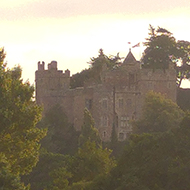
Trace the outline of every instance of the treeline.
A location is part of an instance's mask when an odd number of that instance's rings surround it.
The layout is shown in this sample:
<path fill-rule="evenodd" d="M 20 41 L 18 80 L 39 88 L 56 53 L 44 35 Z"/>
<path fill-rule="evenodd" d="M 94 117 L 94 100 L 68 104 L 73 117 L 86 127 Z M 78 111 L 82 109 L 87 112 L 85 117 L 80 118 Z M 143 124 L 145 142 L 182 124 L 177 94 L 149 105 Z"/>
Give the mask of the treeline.
<path fill-rule="evenodd" d="M 42 140 L 42 144 L 41 153 L 39 161 L 37 165 L 33 170 L 31 174 L 23 178 L 24 181 L 31 184 L 31 189 L 37 190 L 44 189 L 50 190 L 55 189 L 81 189 L 92 182 L 94 178 L 108 174 L 112 168 L 116 165 L 116 161 L 111 155 L 112 151 L 108 148 L 104 148 L 97 129 L 94 126 L 94 122 L 92 117 L 90 113 L 86 108 L 84 111 L 84 120 L 82 128 L 80 132 L 76 132 L 74 128 L 68 123 L 67 118 L 64 114 L 63 108 L 58 105 L 55 106 L 45 114 L 45 116 L 38 125 L 39 128 L 44 128 L 48 127 L 48 132 L 46 137 Z"/>
<path fill-rule="evenodd" d="M 184 111 L 176 104 L 162 95 L 153 92 L 149 92 L 146 97 L 142 115 L 139 121 L 132 122 L 133 128 L 133 134 L 124 142 L 119 142 L 114 139 L 115 146 L 110 142 L 105 145 L 100 138 L 97 130 L 94 126 L 94 122 L 90 112 L 86 109 L 84 112 L 84 120 L 81 132 L 77 132 L 68 124 L 62 108 L 58 105 L 51 109 L 40 123 L 40 128 L 48 127 L 48 134 L 42 141 L 42 147 L 39 161 L 37 165 L 29 175 L 24 177 L 24 181 L 31 184 L 31 189 L 37 190 L 44 189 L 54 189 L 59 190 L 63 189 L 70 190 L 108 190 L 129 190 L 134 189 L 138 190 L 143 189 L 186 189 L 189 187 L 190 167 L 190 163 L 188 159 L 190 155 L 190 113 Z M 116 153 L 120 147 L 120 153 Z M 112 152 L 116 151 L 114 156 Z"/>
<path fill-rule="evenodd" d="M 42 109 L 38 106 L 36 104 L 33 100 L 34 87 L 29 84 L 28 82 L 24 83 L 21 78 L 21 67 L 16 67 L 12 69 L 7 68 L 6 64 L 4 63 L 5 53 L 3 47 L 0 51 L 0 189 L 9 190 L 29 190 L 29 185 L 25 186 L 21 179 L 22 176 L 29 174 L 36 165 L 39 159 L 40 140 L 46 135 L 46 129 L 38 128 L 37 129 L 36 124 L 40 121 Z"/>

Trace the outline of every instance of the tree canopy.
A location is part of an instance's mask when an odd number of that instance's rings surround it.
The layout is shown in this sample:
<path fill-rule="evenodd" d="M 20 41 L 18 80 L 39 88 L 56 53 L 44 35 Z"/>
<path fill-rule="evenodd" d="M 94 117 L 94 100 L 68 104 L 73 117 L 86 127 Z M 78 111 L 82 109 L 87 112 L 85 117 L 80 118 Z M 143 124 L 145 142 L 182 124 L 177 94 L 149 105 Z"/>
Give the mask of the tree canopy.
<path fill-rule="evenodd" d="M 94 125 L 94 121 L 91 114 L 88 110 L 89 109 L 85 109 L 84 112 L 84 116 L 83 123 L 80 136 L 79 137 L 79 146 L 81 146 L 86 142 L 88 141 L 95 142 L 98 146 L 101 145 L 101 141 L 98 130 L 96 129 Z"/>
<path fill-rule="evenodd" d="M 112 169 L 108 175 L 104 175 L 103 177 L 94 179 L 89 189 L 94 190 L 100 190 L 98 189 L 107 190 L 105 189 L 114 190 L 132 190 L 130 189 L 138 190 L 159 189 L 168 190 L 172 189 L 177 190 L 181 190 L 188 189 L 190 185 L 189 179 L 190 175 L 189 171 L 190 169 L 190 163 L 189 159 L 190 153 L 190 113 L 187 112 L 177 127 L 165 132 L 161 133 L 157 133 L 131 134 L 129 141 L 126 145 L 125 149 L 118 162 L 116 167 Z"/>
<path fill-rule="evenodd" d="M 20 176 L 27 174 L 32 171 L 32 169 L 38 161 L 39 156 L 40 140 L 44 137 L 46 133 L 46 129 L 40 129 L 36 127 L 37 122 L 41 119 L 41 115 L 42 109 L 38 106 L 33 99 L 34 87 L 29 84 L 29 82 L 23 83 L 21 76 L 21 69 L 19 66 L 12 69 L 7 68 L 4 62 L 5 54 L 4 49 L 1 49 L 0 54 L 0 151 L 3 156 L 2 159 L 6 160 L 8 169 L 10 175 L 15 176 L 15 180 L 19 180 Z M 17 189 L 21 189 L 21 187 Z M 23 185 L 23 189 L 25 188 Z"/>
<path fill-rule="evenodd" d="M 162 28 L 158 28 L 157 30 L 150 25 L 149 31 L 149 37 L 145 40 L 148 40 L 144 43 L 146 47 L 142 58 L 143 66 L 144 68 L 161 69 L 166 69 L 168 68 L 170 63 L 171 63 L 173 54 L 176 53 L 176 41 L 172 34 L 173 33 L 171 33 L 165 29 Z"/>
<path fill-rule="evenodd" d="M 158 27 L 157 29 L 150 25 L 149 31 L 149 36 L 144 44 L 146 48 L 142 57 L 143 67 L 146 68 L 150 68 L 154 70 L 157 69 L 161 69 L 166 70 L 169 66 L 169 64 L 173 64 L 173 65 L 176 70 L 176 83 L 179 88 L 183 79 L 189 79 L 190 77 L 190 42 L 182 40 L 176 41 L 172 33 L 167 30 L 163 28 Z"/>
<path fill-rule="evenodd" d="M 112 55 L 108 56 L 104 54 L 102 48 L 101 50 L 100 48 L 98 57 L 92 57 L 90 60 L 89 65 L 90 63 L 90 68 L 84 70 L 79 73 L 75 74 L 71 77 L 71 88 L 82 87 L 86 84 L 84 83 L 92 82 L 97 84 L 102 82 L 101 79 L 101 73 L 103 69 L 108 68 L 106 69 L 111 69 L 115 66 L 116 66 L 120 64 L 122 59 L 119 55 L 119 53 L 115 56 Z"/>
<path fill-rule="evenodd" d="M 147 133 L 162 132 L 167 131 L 173 128 L 178 127 L 184 115 L 184 112 L 180 109 L 178 105 L 171 100 L 165 98 L 164 95 L 159 94 L 161 93 L 156 93 L 152 91 L 151 91 L 146 95 L 143 109 L 141 118 L 136 122 L 134 124 L 134 131 L 132 132 L 139 133 Z"/>
<path fill-rule="evenodd" d="M 78 134 L 74 128 L 68 121 L 68 119 L 64 111 L 63 107 L 57 104 L 52 107 L 48 110 L 47 110 L 38 126 L 42 128 L 48 128 L 47 135 L 42 141 L 42 145 L 46 150 L 57 154 L 57 153 L 66 154 L 73 154 L 77 151 L 78 143 Z"/>
<path fill-rule="evenodd" d="M 179 88 L 183 79 L 189 79 L 190 77 L 190 43 L 189 41 L 179 40 L 177 43 L 177 51 L 178 49 L 177 54 L 178 52 L 177 57 L 178 58 L 177 61 L 176 69 L 177 71 L 177 84 Z"/>

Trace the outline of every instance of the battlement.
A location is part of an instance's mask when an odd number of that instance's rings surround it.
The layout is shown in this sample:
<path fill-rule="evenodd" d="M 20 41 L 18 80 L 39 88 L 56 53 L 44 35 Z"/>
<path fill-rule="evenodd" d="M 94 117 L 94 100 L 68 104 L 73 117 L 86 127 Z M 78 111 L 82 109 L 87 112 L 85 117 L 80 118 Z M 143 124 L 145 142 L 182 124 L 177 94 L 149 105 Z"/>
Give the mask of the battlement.
<path fill-rule="evenodd" d="M 48 70 L 57 70 L 57 61 L 50 61 L 52 62 L 48 64 Z"/>
<path fill-rule="evenodd" d="M 44 69 L 45 64 L 43 60 L 41 64 L 39 60 L 38 65 L 38 70 L 44 70 Z"/>
<path fill-rule="evenodd" d="M 38 71 L 37 69 L 36 74 L 39 75 L 35 77 L 37 78 L 42 77 L 48 78 L 49 77 L 61 77 L 70 78 L 70 70 L 66 69 L 64 73 L 63 72 L 62 70 L 58 70 L 57 67 L 57 61 L 50 61 L 52 62 L 48 64 L 48 68 L 46 71 L 45 67 L 45 63 L 43 60 L 41 64 L 40 60 L 38 63 Z M 42 70 L 44 72 L 41 72 Z M 39 70 L 40 72 L 38 72 Z"/>

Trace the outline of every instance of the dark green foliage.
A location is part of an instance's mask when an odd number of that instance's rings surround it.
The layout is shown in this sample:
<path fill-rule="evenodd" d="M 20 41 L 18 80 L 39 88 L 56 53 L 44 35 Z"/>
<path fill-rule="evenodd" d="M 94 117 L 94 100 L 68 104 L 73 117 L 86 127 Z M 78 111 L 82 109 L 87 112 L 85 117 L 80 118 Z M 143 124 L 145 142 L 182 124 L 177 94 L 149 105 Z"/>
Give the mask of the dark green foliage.
<path fill-rule="evenodd" d="M 16 67 L 12 69 L 7 69 L 2 60 L 0 70 L 0 128 L 0 152 L 4 153 L 14 173 L 23 175 L 31 171 L 32 167 L 35 166 L 38 160 L 38 153 L 40 146 L 39 142 L 45 135 L 45 130 L 37 128 L 36 124 L 41 118 L 41 113 L 42 109 L 38 106 L 36 104 L 33 100 L 34 87 L 28 83 L 23 83 L 21 77 L 21 71 L 20 67 Z M 3 49 L 0 53 L 2 59 L 4 56 L 4 52 Z"/>
<path fill-rule="evenodd" d="M 52 190 L 54 186 L 55 187 L 66 186 L 68 185 L 68 179 L 71 178 L 71 174 L 66 169 L 70 163 L 71 158 L 70 156 L 66 156 L 59 154 L 48 153 L 48 152 L 42 150 L 39 161 L 37 165 L 33 170 L 31 174 L 27 176 L 25 176 L 24 181 L 31 184 L 31 189 L 34 190 L 38 190 L 45 189 Z"/>
<path fill-rule="evenodd" d="M 22 190 L 29 189 L 29 186 L 25 187 L 20 181 L 21 176 L 25 175 L 31 172 L 33 167 L 37 164 L 39 157 L 40 141 L 46 134 L 46 129 L 40 129 L 36 127 L 37 122 L 41 119 L 41 112 L 42 110 L 33 100 L 34 87 L 29 84 L 29 82 L 23 83 L 21 76 L 22 71 L 19 66 L 12 69 L 7 68 L 4 62 L 5 54 L 3 48 L 0 51 L 0 153 L 1 151 L 0 160 L 0 189 L 15 189 Z"/>
<path fill-rule="evenodd" d="M 77 74 L 72 75 L 70 82 L 70 84 L 71 88 L 82 87 L 83 87 L 85 82 L 90 80 L 93 76 L 92 71 L 91 69 L 86 69 L 82 71 L 79 73 L 75 73 Z"/>
<path fill-rule="evenodd" d="M 111 141 L 109 142 L 103 142 L 103 146 L 106 147 L 110 148 L 112 150 L 112 154 L 111 155 L 117 159 L 123 151 L 126 143 L 126 141 L 118 141 L 117 134 L 115 129 L 115 125 L 113 125 L 111 136 Z"/>
<path fill-rule="evenodd" d="M 130 144 L 127 145 L 125 150 L 116 167 L 111 171 L 110 175 L 105 179 L 106 183 L 101 183 L 101 189 L 118 190 L 129 190 L 133 189 L 138 190 L 145 189 L 155 189 L 172 190 L 170 189 L 179 190 L 184 190 L 189 188 L 190 184 L 189 178 L 190 176 L 190 163 L 189 159 L 190 153 L 190 116 L 188 112 L 182 121 L 179 128 L 173 129 L 169 132 L 153 134 L 131 135 L 130 140 Z"/>
<path fill-rule="evenodd" d="M 83 123 L 80 136 L 79 137 L 79 146 L 81 146 L 88 141 L 94 142 L 98 145 L 97 146 L 101 145 L 101 141 L 98 130 L 96 129 L 94 125 L 94 121 L 89 111 L 87 110 L 89 109 L 85 109 L 84 112 L 84 116 Z"/>
<path fill-rule="evenodd" d="M 136 133 L 149 133 L 162 132 L 170 130 L 170 129 L 178 127 L 184 114 L 182 110 L 173 101 L 169 99 L 165 99 L 165 97 L 159 93 L 155 93 L 151 91 L 152 92 L 149 92 L 145 98 L 145 103 L 143 109 L 142 115 L 139 121 L 135 122 L 134 124 L 134 128 L 133 132 Z"/>
<path fill-rule="evenodd" d="M 178 87 L 180 87 L 183 79 L 189 79 L 190 77 L 190 42 L 182 40 L 180 40 L 176 42 L 176 40 L 170 32 L 163 28 L 158 27 L 157 31 L 153 26 L 152 28 L 151 24 L 149 30 L 150 30 L 149 37 L 145 40 L 148 40 L 144 43 L 146 47 L 142 59 L 143 64 L 143 68 L 150 68 L 154 70 L 157 69 L 161 69 L 165 70 L 170 66 L 168 65 L 173 63 L 174 67 L 176 70 L 177 78 L 176 82 Z"/>
<path fill-rule="evenodd" d="M 176 43 L 175 39 L 172 35 L 171 33 L 164 29 L 160 28 L 157 29 L 157 30 L 150 25 L 150 29 L 149 38 L 147 38 L 147 42 L 145 42 L 145 46 L 147 46 L 147 47 L 144 52 L 144 54 L 142 58 L 143 66 L 143 68 L 162 69 L 167 69 L 172 61 L 172 55 L 177 51 L 176 47 Z"/>
<path fill-rule="evenodd" d="M 189 79 L 190 77 L 190 42 L 181 40 L 177 42 L 177 51 L 178 49 L 177 54 L 178 62 L 179 62 L 177 66 L 176 64 L 177 76 L 177 84 L 179 88 L 183 79 Z"/>
<path fill-rule="evenodd" d="M 101 79 L 101 73 L 103 69 L 112 69 L 113 67 L 118 65 L 121 64 L 121 59 L 118 54 L 115 56 L 111 56 L 109 57 L 104 54 L 102 49 L 100 49 L 99 54 L 100 55 L 96 58 L 92 57 L 90 63 L 88 63 L 92 66 L 88 69 L 84 70 L 79 73 L 76 74 L 71 77 L 71 88 L 82 87 L 86 84 L 84 83 L 93 83 L 97 84 L 102 82 Z"/>
<path fill-rule="evenodd" d="M 185 110 L 190 110 L 190 89 L 185 89 L 179 88 L 177 92 L 177 103 L 182 110 L 187 111 Z"/>
<path fill-rule="evenodd" d="M 43 139 L 42 144 L 43 148 L 47 149 L 49 151 L 54 153 L 69 154 L 73 154 L 77 151 L 78 143 L 78 134 L 72 125 L 68 123 L 68 121 L 67 117 L 64 112 L 63 108 L 60 105 L 56 105 L 53 107 L 45 113 L 45 115 L 43 119 L 39 124 L 39 126 L 43 127 L 48 128 L 48 131 L 47 136 Z"/>
<path fill-rule="evenodd" d="M 78 151 L 73 160 L 71 167 L 71 172 L 73 175 L 72 182 L 77 183 L 75 182 L 87 181 L 91 181 L 96 177 L 101 174 L 101 175 L 106 174 L 115 166 L 115 162 L 113 158 L 110 158 L 111 150 L 107 149 L 103 149 L 102 146 L 97 147 L 96 142 L 86 141 Z"/>
<path fill-rule="evenodd" d="M 8 162 L 5 156 L 1 153 L 0 154 L 0 189 L 5 190 L 28 190 L 29 188 L 29 186 L 25 187 L 23 183 L 20 181 L 20 177 L 19 176 L 12 173 L 11 170 L 11 166 Z"/>
<path fill-rule="evenodd" d="M 117 135 L 115 127 L 115 123 L 114 122 L 112 129 L 111 138 L 110 147 L 113 151 L 117 145 L 118 141 Z"/>

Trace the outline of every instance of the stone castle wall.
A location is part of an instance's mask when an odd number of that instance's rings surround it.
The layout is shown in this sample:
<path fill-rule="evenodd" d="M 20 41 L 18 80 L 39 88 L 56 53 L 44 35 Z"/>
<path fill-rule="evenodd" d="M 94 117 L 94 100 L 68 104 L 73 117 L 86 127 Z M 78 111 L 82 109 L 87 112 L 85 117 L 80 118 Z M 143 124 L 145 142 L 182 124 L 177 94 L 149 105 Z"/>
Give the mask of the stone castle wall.
<path fill-rule="evenodd" d="M 124 140 L 132 130 L 131 128 L 130 121 L 138 119 L 141 115 L 145 96 L 150 90 L 164 94 L 175 102 L 176 100 L 176 77 L 175 70 L 171 67 L 166 70 L 162 70 L 142 69 L 140 63 L 136 61 L 131 52 L 129 53 L 121 66 L 113 69 L 114 70 L 109 70 L 104 66 L 101 76 L 102 83 L 98 84 L 84 85 L 86 86 L 74 89 L 70 89 L 70 71 L 66 70 L 63 74 L 63 71 L 57 70 L 57 62 L 54 61 L 48 64 L 48 70 L 44 70 L 44 63 L 38 63 L 38 69 L 36 72 L 36 97 L 37 103 L 43 105 L 45 111 L 55 104 L 59 104 L 62 105 L 71 124 L 72 123 L 77 130 L 80 130 L 83 122 L 83 114 L 85 107 L 89 109 L 95 121 L 95 125 L 99 131 L 102 140 L 106 141 L 110 140 L 115 115 L 117 118 L 117 123 L 115 127 L 119 140 Z"/>

